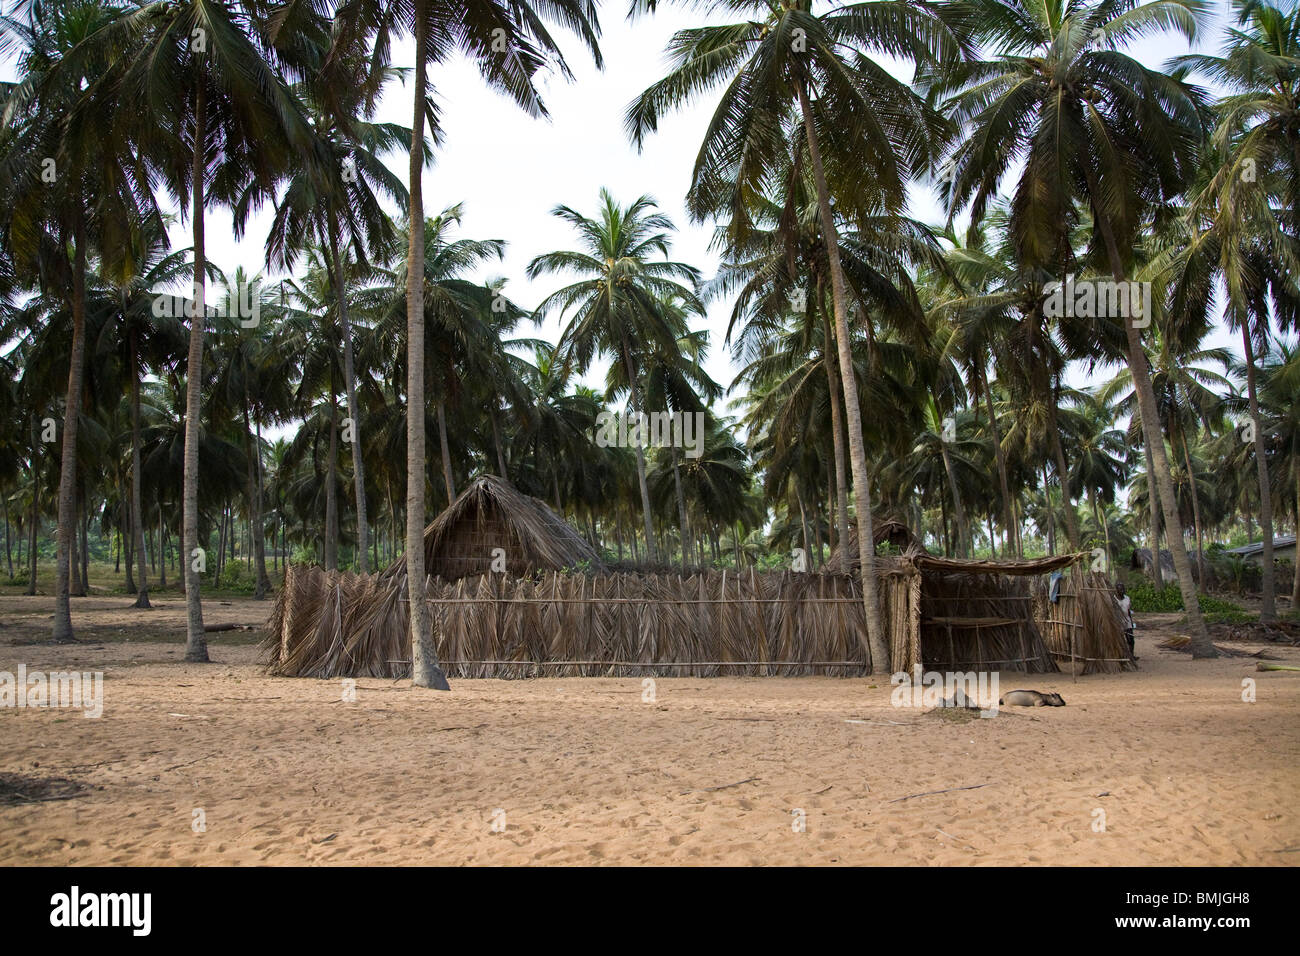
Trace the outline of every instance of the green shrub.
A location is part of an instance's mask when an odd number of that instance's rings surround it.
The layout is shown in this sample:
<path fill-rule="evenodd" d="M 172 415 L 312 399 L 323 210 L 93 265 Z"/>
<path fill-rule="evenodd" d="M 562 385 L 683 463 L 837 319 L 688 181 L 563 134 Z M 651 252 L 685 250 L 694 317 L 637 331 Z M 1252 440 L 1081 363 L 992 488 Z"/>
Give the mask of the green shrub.
<path fill-rule="evenodd" d="M 1183 610 L 1183 604 L 1179 589 L 1171 583 L 1158 591 L 1149 579 L 1141 577 L 1133 581 L 1127 591 L 1131 599 L 1133 611 L 1146 613 L 1159 612 L 1169 612 Z"/>
<path fill-rule="evenodd" d="M 1132 611 L 1146 613 L 1183 611 L 1184 607 L 1179 586 L 1170 583 L 1157 591 L 1148 579 L 1139 578 L 1130 585 L 1128 593 L 1132 600 Z M 1242 608 L 1232 602 L 1206 595 L 1198 595 L 1198 604 L 1202 613 L 1231 614 L 1245 612 Z"/>
<path fill-rule="evenodd" d="M 220 590 L 251 594 L 255 592 L 256 578 L 255 569 L 248 568 L 242 558 L 230 561 L 222 570 L 220 585 Z"/>

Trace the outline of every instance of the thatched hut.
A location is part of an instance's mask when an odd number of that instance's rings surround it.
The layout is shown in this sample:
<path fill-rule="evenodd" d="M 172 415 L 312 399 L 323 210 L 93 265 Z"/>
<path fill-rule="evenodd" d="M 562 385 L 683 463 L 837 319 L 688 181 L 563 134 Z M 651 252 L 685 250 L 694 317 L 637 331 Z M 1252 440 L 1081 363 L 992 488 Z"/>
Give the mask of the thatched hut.
<path fill-rule="evenodd" d="M 603 567 L 598 553 L 572 527 L 544 503 L 521 492 L 496 475 L 479 475 L 424 531 L 426 574 L 449 581 L 501 571 L 513 576 L 580 568 L 598 571 Z M 405 558 L 400 556 L 384 573 L 385 578 L 405 576 Z"/>
<path fill-rule="evenodd" d="M 1121 667 L 1125 646 L 1114 598 L 1082 574 L 1086 553 L 1015 562 L 946 559 L 925 553 L 899 522 L 877 525 L 878 540 L 897 540 L 908 547 L 905 555 L 877 557 L 879 607 L 890 648 L 889 661 L 872 661 L 866 635 L 859 573 L 706 570 L 692 574 L 612 573 L 602 567 L 593 549 L 545 505 L 489 476 L 477 479 L 425 532 L 425 545 L 435 640 L 440 661 L 451 677 L 606 676 L 682 676 L 831 674 L 848 677 L 906 670 L 1056 672 L 1059 662 L 1089 669 Z M 397 562 L 377 576 L 288 567 L 264 644 L 271 673 L 284 676 L 401 678 L 410 674 L 410 644 L 404 562 Z M 1060 571 L 1071 575 L 1053 603 L 1044 599 L 1047 575 Z"/>
<path fill-rule="evenodd" d="M 907 627 L 891 629 L 891 662 L 895 671 L 911 671 L 919 665 L 923 670 L 958 671 L 1004 670 L 1037 673 L 1058 670 L 1033 611 L 1034 605 L 1030 584 L 1035 578 L 1070 565 L 1078 556 L 1062 556 L 1032 561 L 976 561 L 938 557 L 912 550 L 901 558 L 878 557 L 878 573 L 888 586 L 894 577 L 901 577 L 905 588 L 894 585 L 881 588 L 881 603 L 905 601 Z"/>

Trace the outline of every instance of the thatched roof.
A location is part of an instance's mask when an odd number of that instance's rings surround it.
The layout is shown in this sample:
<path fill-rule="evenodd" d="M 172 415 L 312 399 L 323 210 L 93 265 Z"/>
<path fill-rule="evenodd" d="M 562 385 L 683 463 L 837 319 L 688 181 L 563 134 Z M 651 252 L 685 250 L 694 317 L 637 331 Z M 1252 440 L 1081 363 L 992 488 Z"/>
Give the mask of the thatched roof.
<path fill-rule="evenodd" d="M 500 569 L 492 566 L 500 548 L 507 573 L 518 577 L 538 571 L 556 571 L 582 566 L 598 571 L 603 567 L 599 556 L 587 541 L 543 502 L 520 492 L 499 477 L 485 474 L 474 479 L 461 495 L 424 530 L 426 573 L 449 581 Z M 405 558 L 399 558 L 385 571 L 385 575 L 404 574 Z"/>
<path fill-rule="evenodd" d="M 982 560 L 950 558 L 928 555 L 916 555 L 911 558 L 916 566 L 924 570 L 974 574 L 998 574 L 1016 576 L 1034 576 L 1048 574 L 1054 571 L 1061 570 L 1089 556 L 1086 552 L 1059 555 L 1023 560 Z"/>
<path fill-rule="evenodd" d="M 892 518 L 873 521 L 873 539 L 877 547 L 886 541 L 903 552 L 913 551 L 922 554 L 927 553 L 922 543 L 903 522 Z M 858 549 L 857 528 L 854 526 L 849 528 L 849 533 L 838 545 L 835 552 L 826 563 L 825 570 L 830 573 L 844 573 L 858 570 L 860 563 Z"/>

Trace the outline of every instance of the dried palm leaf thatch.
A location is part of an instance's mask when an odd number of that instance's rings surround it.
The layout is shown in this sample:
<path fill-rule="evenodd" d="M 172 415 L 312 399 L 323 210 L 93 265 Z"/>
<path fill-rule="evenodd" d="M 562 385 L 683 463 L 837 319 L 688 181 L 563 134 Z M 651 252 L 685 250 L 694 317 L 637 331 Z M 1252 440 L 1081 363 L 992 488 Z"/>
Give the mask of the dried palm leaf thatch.
<path fill-rule="evenodd" d="M 874 520 L 872 526 L 874 543 L 878 547 L 886 542 L 901 552 L 927 553 L 923 544 L 903 521 L 892 518 Z M 848 533 L 837 545 L 834 553 L 824 566 L 825 572 L 841 574 L 860 570 L 860 556 L 858 548 L 857 528 L 854 526 L 849 529 Z"/>
<path fill-rule="evenodd" d="M 1125 622 L 1111 583 L 1105 574 L 1086 570 L 1081 556 L 1079 558 L 1061 580 L 1056 603 L 1049 600 L 1050 581 L 1042 577 L 1035 582 L 1033 590 L 1035 616 L 1053 656 L 1063 668 L 1079 675 L 1101 672 L 1107 673 L 1138 669 L 1130 654 L 1125 633 Z"/>
<path fill-rule="evenodd" d="M 921 668 L 966 671 L 997 670 L 1023 670 L 1030 673 L 1051 672 L 1057 669 L 1032 615 L 1029 577 L 999 573 L 971 562 L 955 573 L 947 563 L 934 567 L 921 563 L 921 588 L 918 601 L 920 658 Z"/>
<path fill-rule="evenodd" d="M 427 582 L 439 658 L 450 677 L 600 676 L 693 676 L 795 674 L 861 675 L 870 672 L 860 591 L 852 577 L 781 572 L 705 572 L 693 575 L 546 575 L 539 580 L 498 575 Z M 398 575 L 366 576 L 296 567 L 289 569 L 263 644 L 270 673 L 288 676 L 340 677 L 345 676 L 403 677 L 409 674 L 409 620 L 404 589 Z"/>
<path fill-rule="evenodd" d="M 497 548 L 504 560 L 505 572 L 516 577 L 536 571 L 553 571 L 573 568 L 602 569 L 600 557 L 588 542 L 543 502 L 520 492 L 498 476 L 480 474 L 424 531 L 426 574 L 448 580 L 486 574 L 498 569 L 493 567 Z M 398 557 L 381 575 L 388 578 L 405 577 L 405 557 Z"/>
<path fill-rule="evenodd" d="M 871 672 L 859 580 L 851 575 L 720 570 L 685 575 L 657 574 L 544 575 L 519 578 L 501 574 L 428 581 L 438 656 L 450 677 L 608 676 L 861 675 Z M 892 654 L 876 672 L 930 668 L 1052 671 L 1056 665 L 1035 619 L 1028 577 L 999 573 L 981 564 L 956 573 L 948 562 L 931 569 L 923 555 L 879 559 L 881 610 Z M 362 676 L 401 677 L 409 674 L 408 616 L 402 575 L 361 576 L 291 567 L 268 627 L 266 657 L 272 673 L 317 677 Z"/>

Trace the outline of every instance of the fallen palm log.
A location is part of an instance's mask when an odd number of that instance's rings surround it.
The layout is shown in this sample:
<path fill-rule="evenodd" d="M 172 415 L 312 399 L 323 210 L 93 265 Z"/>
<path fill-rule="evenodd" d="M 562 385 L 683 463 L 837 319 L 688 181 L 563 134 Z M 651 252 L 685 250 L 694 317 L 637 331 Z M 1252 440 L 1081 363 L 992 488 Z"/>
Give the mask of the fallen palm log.
<path fill-rule="evenodd" d="M 1247 657 L 1262 660 L 1278 660 L 1282 659 L 1262 650 L 1250 652 L 1230 647 L 1220 643 L 1214 643 L 1214 647 L 1223 655 L 1230 657 Z M 1191 638 L 1184 635 L 1175 635 L 1161 642 L 1157 646 L 1166 649 L 1190 653 L 1191 649 Z"/>
<path fill-rule="evenodd" d="M 1270 663 L 1259 661 L 1256 666 L 1256 671 L 1285 671 L 1300 672 L 1300 666 Z"/>

